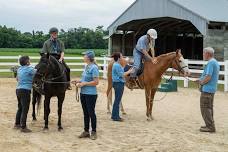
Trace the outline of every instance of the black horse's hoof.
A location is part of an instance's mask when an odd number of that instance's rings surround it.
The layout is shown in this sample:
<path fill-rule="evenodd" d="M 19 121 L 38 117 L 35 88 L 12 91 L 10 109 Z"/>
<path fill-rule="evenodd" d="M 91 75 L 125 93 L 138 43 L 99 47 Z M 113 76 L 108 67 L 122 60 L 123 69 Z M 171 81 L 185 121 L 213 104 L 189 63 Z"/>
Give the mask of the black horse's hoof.
<path fill-rule="evenodd" d="M 63 129 L 63 127 L 58 127 L 58 131 L 62 131 Z"/>
<path fill-rule="evenodd" d="M 43 130 L 44 131 L 46 131 L 50 129 L 48 127 L 44 127 Z"/>

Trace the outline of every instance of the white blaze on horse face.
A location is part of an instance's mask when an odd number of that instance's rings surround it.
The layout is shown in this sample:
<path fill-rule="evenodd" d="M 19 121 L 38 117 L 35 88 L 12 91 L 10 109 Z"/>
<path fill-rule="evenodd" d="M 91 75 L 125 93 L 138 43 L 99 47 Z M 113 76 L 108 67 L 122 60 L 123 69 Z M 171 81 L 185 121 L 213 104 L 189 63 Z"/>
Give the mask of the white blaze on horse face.
<path fill-rule="evenodd" d="M 190 73 L 187 63 L 186 63 L 184 58 L 182 57 L 181 56 L 179 60 L 180 62 L 180 66 L 184 71 L 187 75 L 188 74 Z"/>

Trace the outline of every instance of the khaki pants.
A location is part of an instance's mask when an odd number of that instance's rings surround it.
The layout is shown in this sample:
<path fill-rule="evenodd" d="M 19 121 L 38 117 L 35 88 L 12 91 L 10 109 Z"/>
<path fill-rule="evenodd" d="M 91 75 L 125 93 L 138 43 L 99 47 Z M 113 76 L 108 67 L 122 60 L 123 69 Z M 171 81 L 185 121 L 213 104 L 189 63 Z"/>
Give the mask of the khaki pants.
<path fill-rule="evenodd" d="M 213 114 L 213 105 L 214 97 L 214 93 L 210 93 L 202 92 L 200 98 L 200 103 L 201 113 L 203 118 L 206 125 L 206 127 L 210 128 L 211 129 L 215 129 Z"/>

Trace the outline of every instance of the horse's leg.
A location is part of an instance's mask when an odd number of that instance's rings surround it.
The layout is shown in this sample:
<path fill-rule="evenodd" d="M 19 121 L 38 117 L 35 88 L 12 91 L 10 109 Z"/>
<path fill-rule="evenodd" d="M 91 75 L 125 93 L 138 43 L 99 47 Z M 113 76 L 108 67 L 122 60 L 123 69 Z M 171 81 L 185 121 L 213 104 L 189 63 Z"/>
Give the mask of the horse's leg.
<path fill-rule="evenodd" d="M 110 91 L 107 98 L 107 113 L 110 114 L 111 114 L 110 106 L 112 105 L 112 90 L 110 90 Z"/>
<path fill-rule="evenodd" d="M 121 101 L 120 105 L 122 114 L 125 115 L 126 115 L 126 113 L 123 106 L 122 101 Z"/>
<path fill-rule="evenodd" d="M 65 96 L 65 92 L 64 94 L 62 94 L 56 97 L 58 97 L 58 130 L 61 131 L 63 129 L 61 123 L 62 108 L 62 107 Z"/>
<path fill-rule="evenodd" d="M 45 96 L 44 105 L 44 116 L 45 124 L 44 128 L 45 130 L 48 129 L 48 119 L 50 112 L 50 101 L 51 97 L 49 97 Z"/>
<path fill-rule="evenodd" d="M 36 97 L 36 93 L 34 90 L 33 92 L 32 100 L 33 110 L 32 114 L 33 120 L 34 121 L 38 120 L 36 118 L 35 108 L 36 106 L 36 100 L 37 102 Z"/>
<path fill-rule="evenodd" d="M 156 91 L 156 89 L 152 89 L 151 91 L 149 105 L 150 103 L 149 110 L 149 116 L 151 120 L 153 120 L 152 113 L 153 104 L 154 98 Z"/>
<path fill-rule="evenodd" d="M 149 109 L 150 103 L 149 105 L 150 97 L 150 87 L 146 86 L 145 85 L 145 90 L 146 104 L 146 112 L 147 120 L 149 121 L 150 120 Z"/>

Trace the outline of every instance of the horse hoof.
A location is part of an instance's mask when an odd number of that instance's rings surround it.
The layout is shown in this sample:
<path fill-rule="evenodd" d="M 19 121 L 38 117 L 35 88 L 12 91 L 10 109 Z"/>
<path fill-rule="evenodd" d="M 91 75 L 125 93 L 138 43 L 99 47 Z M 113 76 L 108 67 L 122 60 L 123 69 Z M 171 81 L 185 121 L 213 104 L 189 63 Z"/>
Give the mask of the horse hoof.
<path fill-rule="evenodd" d="M 37 121 L 37 119 L 35 118 L 33 118 L 33 121 Z"/>
<path fill-rule="evenodd" d="M 127 115 L 127 113 L 126 112 L 122 112 L 123 115 Z"/>
<path fill-rule="evenodd" d="M 58 131 L 62 131 L 63 129 L 64 128 L 60 127 L 59 126 Z"/>
<path fill-rule="evenodd" d="M 149 117 L 147 117 L 147 121 L 151 121 L 155 119 L 151 116 Z"/>
<path fill-rule="evenodd" d="M 50 129 L 48 127 L 44 127 L 43 130 L 44 131 L 48 131 Z"/>

